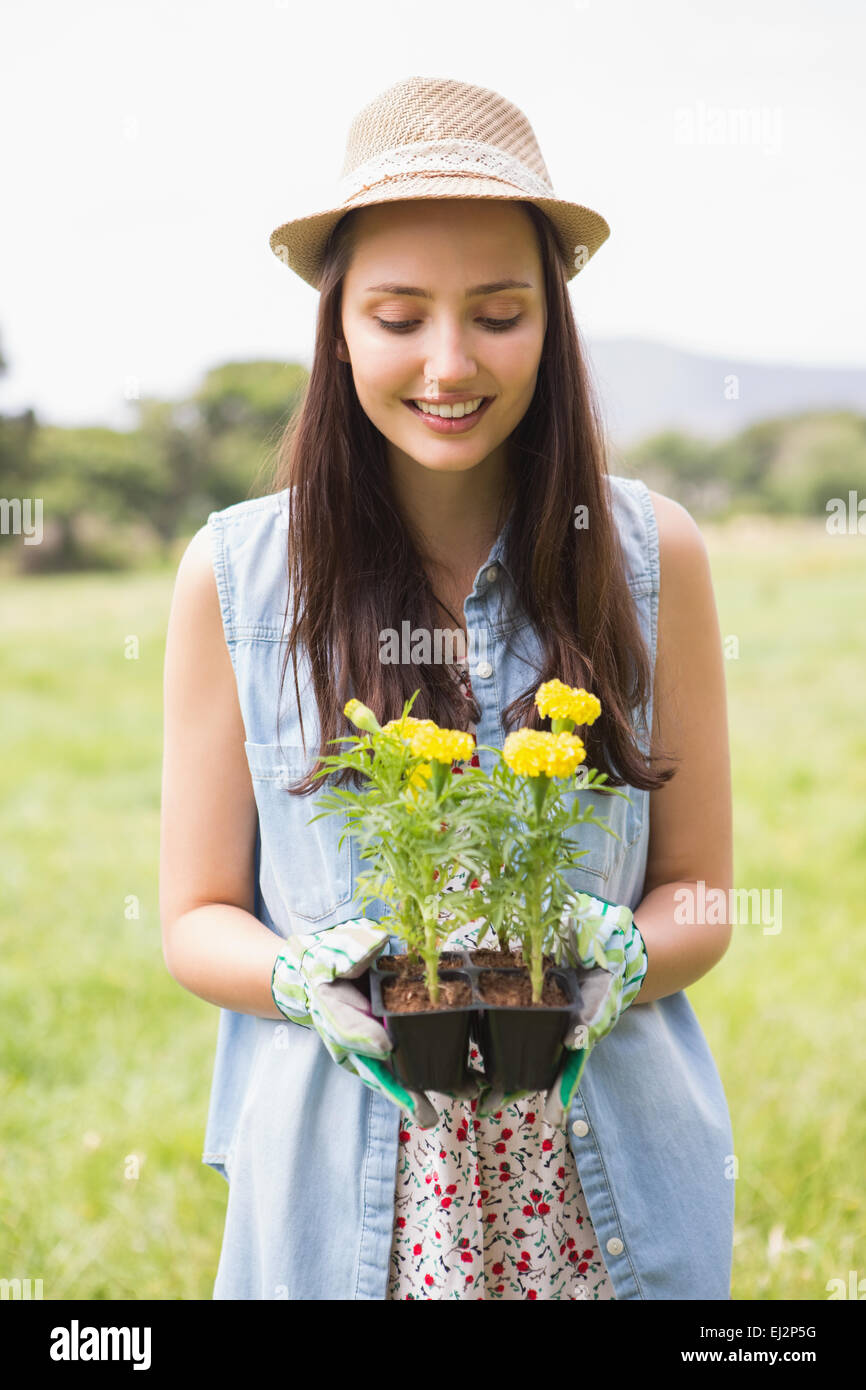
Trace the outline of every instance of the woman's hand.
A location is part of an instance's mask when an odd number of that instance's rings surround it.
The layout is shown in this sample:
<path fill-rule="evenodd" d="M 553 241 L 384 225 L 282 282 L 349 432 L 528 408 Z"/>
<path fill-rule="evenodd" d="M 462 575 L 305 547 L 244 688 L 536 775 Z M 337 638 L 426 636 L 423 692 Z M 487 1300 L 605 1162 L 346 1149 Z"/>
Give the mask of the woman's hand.
<path fill-rule="evenodd" d="M 406 1109 L 422 1130 L 437 1124 L 440 1115 L 425 1094 L 408 1090 L 391 1074 L 386 1060 L 394 1045 L 383 1027 L 373 1015 L 369 998 L 350 981 L 359 978 L 385 949 L 390 933 L 371 919 L 357 918 L 314 933 L 292 935 L 286 938 L 273 966 L 271 992 L 275 1004 L 286 1019 L 317 1030 L 333 1060 L 398 1106 Z"/>

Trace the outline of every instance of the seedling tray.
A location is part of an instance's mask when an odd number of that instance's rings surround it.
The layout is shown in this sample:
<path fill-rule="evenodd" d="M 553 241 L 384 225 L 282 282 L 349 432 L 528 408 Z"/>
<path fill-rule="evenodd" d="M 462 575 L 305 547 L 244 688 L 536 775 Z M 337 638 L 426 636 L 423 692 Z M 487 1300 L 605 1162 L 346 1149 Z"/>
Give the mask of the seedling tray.
<path fill-rule="evenodd" d="M 451 949 L 443 953 L 449 966 L 440 968 L 439 979 L 464 979 L 472 986 L 472 1004 L 407 1013 L 386 1009 L 381 992 L 385 981 L 395 979 L 395 973 L 374 963 L 370 970 L 370 995 L 373 1014 L 381 1019 L 395 1046 L 388 1060 L 394 1075 L 412 1090 L 454 1091 L 469 1081 L 468 1048 L 470 1036 L 482 1050 L 485 1079 L 505 1091 L 549 1089 L 553 1084 L 562 1059 L 563 1041 L 571 1026 L 579 1021 L 581 994 L 577 970 L 566 966 L 546 965 L 543 978 L 552 978 L 560 985 L 570 1002 L 562 1007 L 493 1004 L 482 995 L 482 981 L 498 975 L 513 978 L 514 966 L 474 966 L 468 951 Z M 411 978 L 424 977 L 421 965 Z"/>

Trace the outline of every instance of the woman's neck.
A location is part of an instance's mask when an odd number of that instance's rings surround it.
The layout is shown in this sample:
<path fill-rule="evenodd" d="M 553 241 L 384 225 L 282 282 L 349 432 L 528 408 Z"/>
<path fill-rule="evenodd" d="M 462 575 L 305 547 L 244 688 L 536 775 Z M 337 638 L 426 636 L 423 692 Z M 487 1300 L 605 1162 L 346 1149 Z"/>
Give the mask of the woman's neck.
<path fill-rule="evenodd" d="M 410 531 L 432 581 L 462 591 L 463 597 L 469 590 L 464 587 L 468 577 L 469 585 L 486 558 L 505 521 L 512 499 L 511 481 L 503 445 L 475 467 L 464 470 L 439 471 L 423 467 L 404 455 L 391 459 L 391 480 L 398 507 Z"/>

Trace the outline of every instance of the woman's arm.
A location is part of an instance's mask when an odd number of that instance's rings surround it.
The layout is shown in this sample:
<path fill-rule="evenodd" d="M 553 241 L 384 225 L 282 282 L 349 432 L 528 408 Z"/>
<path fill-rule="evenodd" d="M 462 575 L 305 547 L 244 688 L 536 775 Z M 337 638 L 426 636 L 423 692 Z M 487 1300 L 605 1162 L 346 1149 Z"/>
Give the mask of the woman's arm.
<path fill-rule="evenodd" d="M 270 991 L 271 972 L 282 941 L 254 916 L 254 865 L 257 813 L 244 745 L 245 734 L 233 668 L 224 635 L 211 557 L 209 529 L 204 526 L 190 542 L 179 564 L 168 624 L 164 673 L 164 736 L 160 860 L 160 910 L 164 959 L 170 974 L 185 988 L 214 1004 L 262 1017 L 281 1018 Z"/>
<path fill-rule="evenodd" d="M 724 660 L 708 555 L 700 530 L 688 512 L 673 500 L 650 491 L 657 522 L 661 572 L 654 696 L 653 751 L 665 750 L 679 755 L 676 775 L 663 787 L 650 793 L 650 833 L 644 897 L 633 914 L 647 946 L 648 970 L 635 1004 L 648 1003 L 685 988 L 707 973 L 720 959 L 729 945 L 732 928 L 726 911 L 733 880 L 732 809 Z M 700 921 L 702 904 L 714 888 L 723 890 L 725 903 L 722 923 Z M 679 900 L 674 895 L 683 888 L 691 893 L 696 908 L 692 921 L 677 921 Z M 699 896 L 697 884 L 705 883 L 704 896 Z"/>

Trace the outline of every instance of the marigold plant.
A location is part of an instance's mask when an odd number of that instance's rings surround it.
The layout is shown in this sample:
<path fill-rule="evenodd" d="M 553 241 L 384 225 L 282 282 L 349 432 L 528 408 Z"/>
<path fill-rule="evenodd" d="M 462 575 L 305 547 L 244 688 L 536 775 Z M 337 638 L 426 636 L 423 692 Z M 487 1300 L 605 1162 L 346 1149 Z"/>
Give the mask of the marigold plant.
<path fill-rule="evenodd" d="M 601 714 L 601 703 L 593 694 L 552 679 L 539 687 L 534 700 L 541 716 L 551 718 L 552 730 L 519 729 L 506 737 L 502 750 L 488 749 L 500 757 L 484 788 L 474 783 L 469 792 L 485 805 L 488 818 L 480 823 L 493 829 L 474 849 L 489 866 L 478 887 L 483 903 L 477 910 L 494 924 L 502 950 L 511 938 L 519 940 L 530 971 L 533 1003 L 541 1000 L 544 956 L 550 951 L 559 961 L 566 946 L 561 926 L 563 913 L 573 892 L 564 875 L 585 853 L 568 834 L 579 824 L 593 822 L 615 837 L 617 832 L 596 816 L 594 804 L 581 805 L 580 791 L 603 791 L 608 795 L 626 795 L 617 789 L 605 787 L 608 775 L 583 767 L 587 753 L 582 739 L 572 731 L 577 726 L 591 725 Z"/>
<path fill-rule="evenodd" d="M 319 816 L 345 811 L 347 824 L 339 843 L 348 834 L 360 842 L 360 857 L 372 865 L 359 877 L 358 894 L 363 905 L 378 898 L 390 909 L 381 921 L 406 943 L 408 952 L 423 961 L 428 991 L 433 1005 L 439 1000 L 438 958 L 441 944 L 454 929 L 454 913 L 465 914 L 468 904 L 478 902 L 471 889 L 450 891 L 447 917 L 441 907 L 441 869 L 462 867 L 475 874 L 478 864 L 471 845 L 481 838 L 482 803 L 468 795 L 475 769 L 465 769 L 463 777 L 452 776 L 453 764 L 471 759 L 475 746 L 472 734 L 438 727 L 434 721 L 412 718 L 408 712 L 419 691 L 406 704 L 400 718 L 380 726 L 372 711 L 359 700 L 348 701 L 344 713 L 363 734 L 332 740 L 349 746 L 344 752 L 323 756 L 317 778 L 347 767 L 359 770 L 367 778 L 363 790 L 335 788 L 321 794 Z"/>

